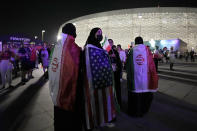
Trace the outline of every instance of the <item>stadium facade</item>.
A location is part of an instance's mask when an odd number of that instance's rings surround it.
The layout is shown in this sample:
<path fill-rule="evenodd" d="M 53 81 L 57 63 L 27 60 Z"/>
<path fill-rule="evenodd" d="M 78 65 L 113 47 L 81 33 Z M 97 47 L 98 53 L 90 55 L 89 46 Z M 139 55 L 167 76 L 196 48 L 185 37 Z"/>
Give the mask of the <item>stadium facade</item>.
<path fill-rule="evenodd" d="M 74 23 L 77 29 L 77 36 L 76 41 L 82 48 L 85 43 L 89 33 L 91 29 L 95 27 L 99 27 L 103 30 L 103 34 L 105 34 L 108 38 L 112 38 L 115 44 L 121 44 L 124 49 L 128 48 L 128 47 L 134 40 L 138 36 L 142 36 L 145 41 L 162 40 L 177 39 L 183 40 L 186 45 L 187 49 L 191 50 L 191 48 L 197 49 L 197 8 L 179 7 L 160 7 L 158 8 L 144 8 L 126 9 L 104 12 L 98 13 L 85 16 L 81 17 L 65 22 L 60 28 L 58 34 L 59 34 L 63 25 L 69 22 Z"/>

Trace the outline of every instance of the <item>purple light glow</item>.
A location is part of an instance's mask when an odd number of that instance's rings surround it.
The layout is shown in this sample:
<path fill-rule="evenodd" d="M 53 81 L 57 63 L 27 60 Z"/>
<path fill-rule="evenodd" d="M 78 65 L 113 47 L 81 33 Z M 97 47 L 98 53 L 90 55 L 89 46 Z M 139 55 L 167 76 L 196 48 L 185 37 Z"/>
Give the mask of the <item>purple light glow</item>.
<path fill-rule="evenodd" d="M 160 42 L 160 46 L 163 50 L 164 47 L 167 47 L 168 51 L 171 47 L 172 45 L 174 47 L 174 51 L 177 51 L 180 47 L 180 40 L 178 39 L 173 39 L 171 40 L 161 40 Z"/>

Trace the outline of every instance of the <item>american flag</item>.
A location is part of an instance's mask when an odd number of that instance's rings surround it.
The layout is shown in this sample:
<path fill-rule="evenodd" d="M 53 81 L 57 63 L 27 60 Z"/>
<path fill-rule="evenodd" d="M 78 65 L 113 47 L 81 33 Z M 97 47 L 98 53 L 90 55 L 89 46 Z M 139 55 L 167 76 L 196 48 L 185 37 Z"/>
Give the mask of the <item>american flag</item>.
<path fill-rule="evenodd" d="M 88 48 L 89 52 L 90 64 L 92 79 L 92 83 L 94 88 L 103 88 L 107 87 L 112 86 L 113 82 L 112 75 L 111 71 L 112 71 L 111 65 L 109 60 L 108 56 L 105 51 L 99 49 L 93 48 L 89 47 L 91 48 Z"/>
<path fill-rule="evenodd" d="M 113 73 L 109 57 L 106 50 L 101 49 L 94 46 L 95 45 L 88 44 L 85 49 L 86 63 L 86 71 L 84 77 L 85 107 L 85 114 L 87 129 L 92 129 L 95 127 L 101 126 L 103 123 L 107 123 L 117 116 L 116 115 L 114 92 L 113 88 L 114 86 L 113 77 Z"/>

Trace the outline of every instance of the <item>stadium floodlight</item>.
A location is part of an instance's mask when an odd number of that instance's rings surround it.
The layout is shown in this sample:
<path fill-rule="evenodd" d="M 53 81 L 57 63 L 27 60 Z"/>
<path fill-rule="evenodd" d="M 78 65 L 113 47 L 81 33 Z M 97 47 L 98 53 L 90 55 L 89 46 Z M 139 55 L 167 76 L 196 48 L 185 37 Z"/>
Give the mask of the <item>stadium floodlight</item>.
<path fill-rule="evenodd" d="M 152 38 L 150 42 L 151 46 L 151 47 L 155 47 L 155 42 Z"/>

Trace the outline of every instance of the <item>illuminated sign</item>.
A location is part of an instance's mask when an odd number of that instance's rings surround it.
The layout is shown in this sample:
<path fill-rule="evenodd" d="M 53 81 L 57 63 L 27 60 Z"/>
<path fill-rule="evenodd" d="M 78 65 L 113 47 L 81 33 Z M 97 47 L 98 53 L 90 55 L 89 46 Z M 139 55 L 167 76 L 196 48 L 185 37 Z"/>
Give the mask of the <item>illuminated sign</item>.
<path fill-rule="evenodd" d="M 180 40 L 176 39 L 172 39 L 170 40 L 161 40 L 160 42 L 160 46 L 159 44 L 160 49 L 164 49 L 162 48 L 167 47 L 167 49 L 171 49 L 169 48 L 174 47 L 174 51 L 175 51 L 179 50 L 180 46 Z"/>
<path fill-rule="evenodd" d="M 19 41 L 26 41 L 27 42 L 32 41 L 28 38 L 24 38 L 14 37 L 10 37 L 10 40 Z"/>
<path fill-rule="evenodd" d="M 180 49 L 180 45 L 181 41 L 178 39 L 164 40 L 155 40 L 151 39 L 151 41 L 145 41 L 144 44 L 150 47 L 151 50 L 154 50 L 157 45 L 159 48 L 160 49 L 167 48 L 169 51 L 172 46 L 173 46 L 175 51 L 179 50 Z"/>

